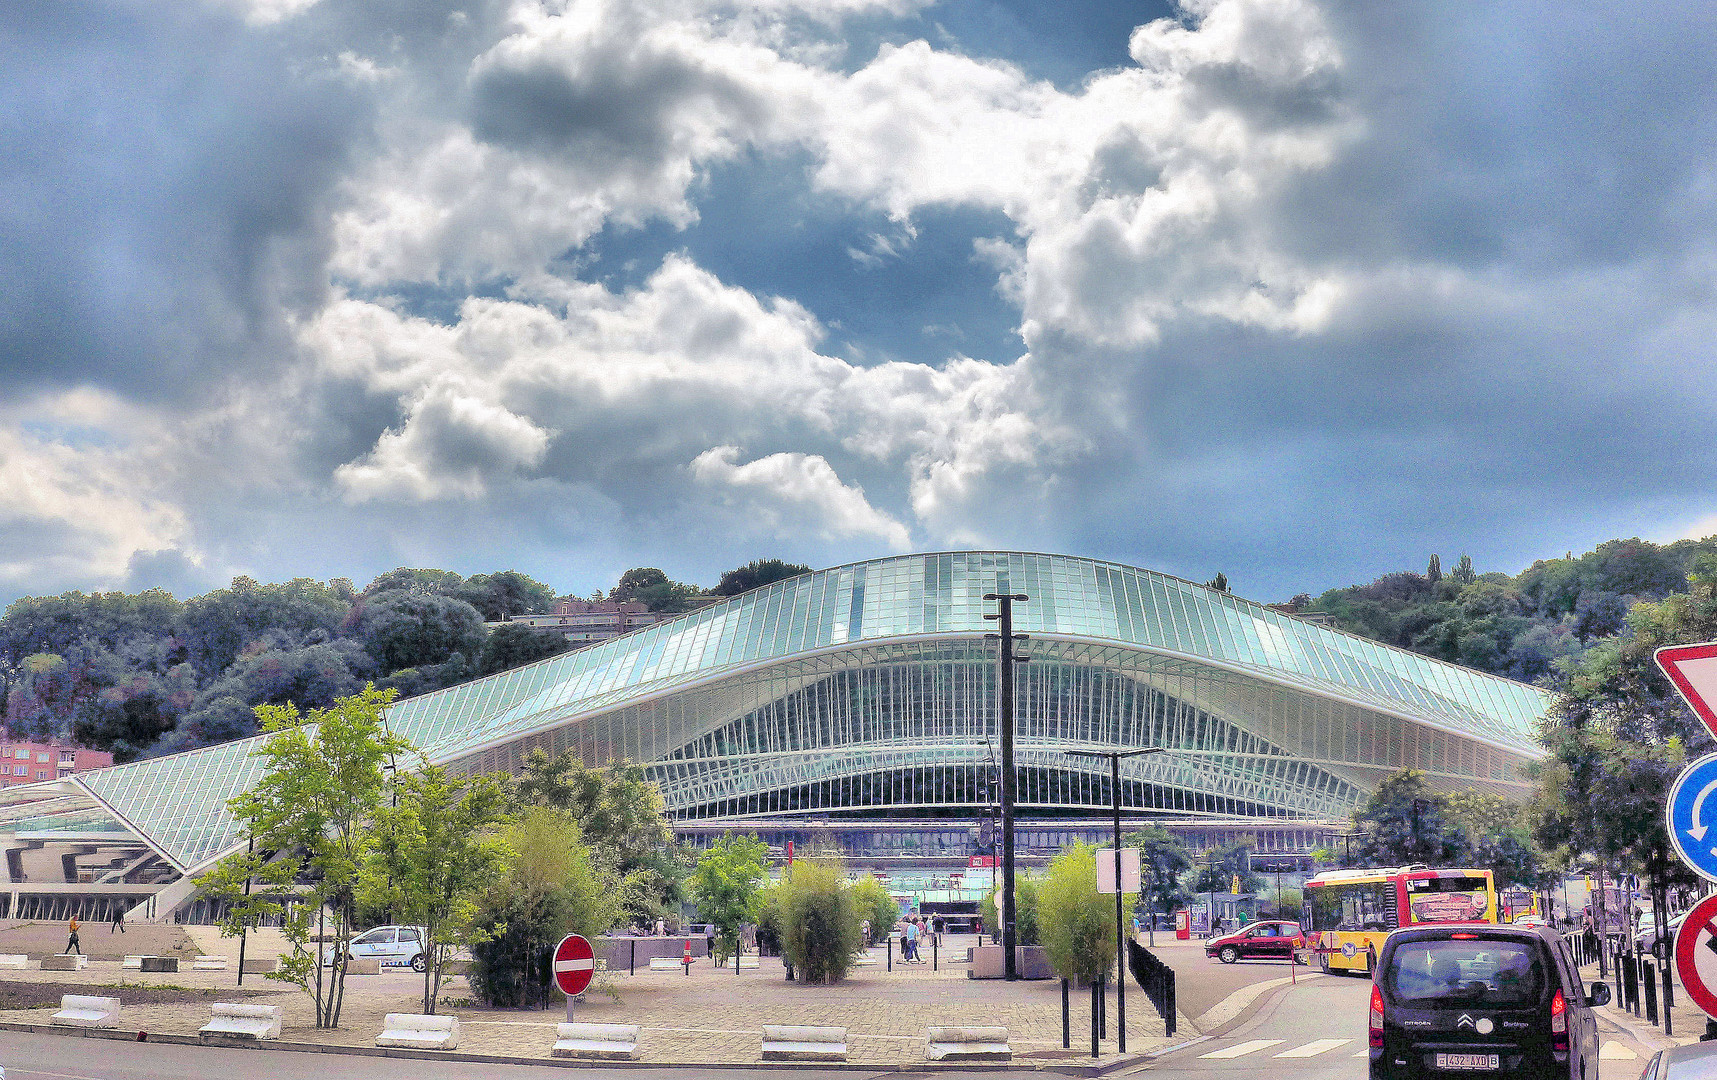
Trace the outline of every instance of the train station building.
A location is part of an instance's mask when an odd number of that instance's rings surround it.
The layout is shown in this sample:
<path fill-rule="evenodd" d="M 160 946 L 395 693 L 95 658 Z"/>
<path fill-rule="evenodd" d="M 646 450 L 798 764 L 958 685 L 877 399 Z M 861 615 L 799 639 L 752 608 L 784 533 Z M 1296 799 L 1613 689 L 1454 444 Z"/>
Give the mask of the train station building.
<path fill-rule="evenodd" d="M 560 657 L 400 702 L 387 721 L 435 762 L 463 772 L 517 771 L 531 749 L 572 750 L 592 765 L 624 758 L 644 764 L 683 837 L 693 842 L 731 827 L 827 837 L 860 862 L 888 855 L 959 862 L 977 851 L 999 789 L 998 658 L 985 593 L 1022 593 L 1014 628 L 1029 635 L 1016 678 L 1018 810 L 1026 853 L 1095 834 L 1113 799 L 1106 762 L 1068 755 L 1067 750 L 1164 746 L 1169 752 L 1124 760 L 1119 795 L 1128 819 L 1165 821 L 1196 842 L 1245 831 L 1280 849 L 1324 843 L 1385 776 L 1407 766 L 1425 771 L 1432 786 L 1527 796 L 1522 767 L 1541 754 L 1532 734 L 1549 701 L 1542 690 L 1389 647 L 1171 576 L 1100 560 L 1045 554 L 967 551 L 882 558 L 800 575 Z M 258 779 L 255 738 L 0 791 L 0 832 L 10 881 L 0 884 L 0 917 L 96 917 L 121 904 L 132 918 L 200 919 L 194 877 L 245 842 L 225 803 Z"/>

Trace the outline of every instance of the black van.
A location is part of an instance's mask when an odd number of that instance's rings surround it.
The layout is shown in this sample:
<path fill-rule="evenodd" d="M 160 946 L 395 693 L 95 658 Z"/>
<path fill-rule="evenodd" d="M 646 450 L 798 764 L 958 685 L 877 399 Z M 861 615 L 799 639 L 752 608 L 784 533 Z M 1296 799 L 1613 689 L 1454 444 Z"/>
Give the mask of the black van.
<path fill-rule="evenodd" d="M 1610 1001 L 1609 987 L 1595 981 L 1587 993 L 1561 936 L 1549 928 L 1480 924 L 1452 924 L 1401 929 L 1389 935 L 1379 956 L 1370 1005 L 1370 1073 L 1372 1080 L 1491 1075 L 1517 1080 L 1597 1080 L 1600 1044 L 1593 1009 Z"/>

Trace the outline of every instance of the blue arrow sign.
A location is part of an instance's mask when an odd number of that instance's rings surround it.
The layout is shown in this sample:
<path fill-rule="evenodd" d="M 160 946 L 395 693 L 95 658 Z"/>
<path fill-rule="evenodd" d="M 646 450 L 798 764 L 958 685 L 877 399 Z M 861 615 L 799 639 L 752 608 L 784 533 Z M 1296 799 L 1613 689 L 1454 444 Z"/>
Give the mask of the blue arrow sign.
<path fill-rule="evenodd" d="M 1693 870 L 1709 880 L 1717 882 L 1717 834 L 1712 833 L 1717 822 L 1717 753 L 1697 759 L 1678 776 L 1670 791 L 1666 806 L 1666 826 L 1672 842 L 1681 859 Z"/>

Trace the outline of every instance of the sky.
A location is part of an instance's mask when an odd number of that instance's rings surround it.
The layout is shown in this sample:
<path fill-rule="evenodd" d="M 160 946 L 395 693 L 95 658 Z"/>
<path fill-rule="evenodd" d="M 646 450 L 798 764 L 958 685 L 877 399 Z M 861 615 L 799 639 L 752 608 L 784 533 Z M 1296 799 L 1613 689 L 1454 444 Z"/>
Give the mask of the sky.
<path fill-rule="evenodd" d="M 1428 5 L 1367 0 L 945 0 L 183 0 L 64 3 L 0 5 L 0 597 L 161 586 L 184 598 L 248 576 L 368 579 L 397 566 L 523 573 L 584 596 L 640 565 L 700 584 L 760 556 L 821 566 L 907 551 L 989 547 L 1092 555 L 1202 580 L 1224 571 L 1238 595 L 1274 601 L 1470 553 L 1479 569 L 1508 571 L 1620 536 L 1672 541 L 1717 530 L 1717 7 L 1682 3 Z"/>

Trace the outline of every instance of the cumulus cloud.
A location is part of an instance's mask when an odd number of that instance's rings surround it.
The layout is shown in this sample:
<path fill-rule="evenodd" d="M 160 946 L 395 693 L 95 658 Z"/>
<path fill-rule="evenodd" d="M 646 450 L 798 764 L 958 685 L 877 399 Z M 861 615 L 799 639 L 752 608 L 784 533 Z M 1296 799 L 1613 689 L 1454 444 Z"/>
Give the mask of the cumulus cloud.
<path fill-rule="evenodd" d="M 721 445 L 702 453 L 688 465 L 693 476 L 703 483 L 722 487 L 738 495 L 744 517 L 760 516 L 758 533 L 772 536 L 807 531 L 828 539 L 872 536 L 896 551 L 910 547 L 910 534 L 905 525 L 870 505 L 861 487 L 845 485 L 824 457 L 795 452 L 777 453 L 739 464 L 740 448 Z"/>

